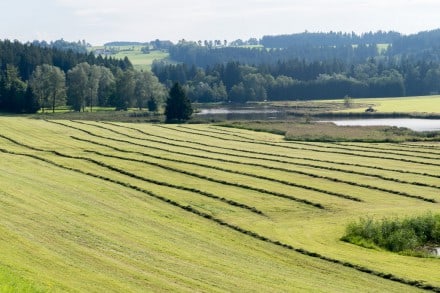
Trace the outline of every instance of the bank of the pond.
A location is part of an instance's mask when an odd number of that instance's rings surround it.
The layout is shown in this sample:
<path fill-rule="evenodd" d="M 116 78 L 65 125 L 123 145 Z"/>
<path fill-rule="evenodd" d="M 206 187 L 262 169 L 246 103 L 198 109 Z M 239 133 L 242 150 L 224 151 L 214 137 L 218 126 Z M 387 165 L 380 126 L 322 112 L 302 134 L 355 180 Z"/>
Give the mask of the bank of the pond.
<path fill-rule="evenodd" d="M 196 118 L 209 119 L 220 121 L 247 120 L 254 121 L 303 120 L 306 118 L 309 120 L 332 122 L 339 126 L 387 126 L 404 127 L 416 131 L 440 131 L 440 115 L 425 115 L 414 113 L 340 113 L 332 112 L 314 113 L 292 112 L 291 108 L 251 106 L 245 107 L 226 107 L 208 108 L 200 108 L 195 115 Z"/>
<path fill-rule="evenodd" d="M 402 118 L 382 118 L 376 119 L 350 119 L 338 120 L 324 121 L 327 122 L 332 122 L 339 126 L 389 126 L 402 127 L 410 129 L 414 131 L 422 132 L 423 131 L 440 131 L 440 119 L 424 119 Z"/>
<path fill-rule="evenodd" d="M 220 108 L 205 108 L 198 110 L 195 116 L 200 118 L 218 120 L 284 120 L 290 118 L 284 110 L 270 107 L 235 107 L 231 108 L 227 107 L 222 107 Z"/>

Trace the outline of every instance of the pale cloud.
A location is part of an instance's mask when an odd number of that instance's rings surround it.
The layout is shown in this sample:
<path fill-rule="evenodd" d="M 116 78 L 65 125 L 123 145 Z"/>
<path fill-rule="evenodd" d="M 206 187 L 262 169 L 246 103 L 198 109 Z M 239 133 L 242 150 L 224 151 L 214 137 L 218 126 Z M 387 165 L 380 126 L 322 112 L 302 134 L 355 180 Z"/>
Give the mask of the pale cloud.
<path fill-rule="evenodd" d="M 87 8 L 85 9 L 79 9 L 75 11 L 75 14 L 79 16 L 86 16 L 84 17 L 90 16 L 94 17 L 99 16 L 105 16 L 107 17 L 112 15 L 116 15 L 118 12 L 118 10 L 117 9 L 109 8 L 98 8 L 100 9 L 92 8 Z"/>
<path fill-rule="evenodd" d="M 306 31 L 328 31 L 361 32 L 381 30 L 396 30 L 405 33 L 411 33 L 423 30 L 439 28 L 437 12 L 440 11 L 440 0 L 394 0 L 388 1 L 380 0 L 335 0 L 331 1 L 317 0 L 189 0 L 185 1 L 169 0 L 151 0 L 147 1 L 133 0 L 17 0 L 0 2 L 0 11 L 8 11 L 0 19 L 0 38 L 19 39 L 25 41 L 37 38 L 54 39 L 63 38 L 69 40 L 85 39 L 94 44 L 117 40 L 147 41 L 155 38 L 177 40 L 184 38 L 192 40 L 217 39 L 257 38 L 267 34 L 285 34 Z"/>

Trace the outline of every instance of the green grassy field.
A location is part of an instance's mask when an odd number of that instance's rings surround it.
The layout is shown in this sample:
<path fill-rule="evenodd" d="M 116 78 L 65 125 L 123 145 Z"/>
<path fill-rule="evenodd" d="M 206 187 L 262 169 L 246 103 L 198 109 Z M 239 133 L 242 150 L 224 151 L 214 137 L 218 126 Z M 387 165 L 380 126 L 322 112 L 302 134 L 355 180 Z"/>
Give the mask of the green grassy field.
<path fill-rule="evenodd" d="M 152 65 L 153 61 L 167 59 L 169 56 L 169 54 L 165 52 L 157 50 L 153 50 L 146 54 L 142 53 L 141 50 L 143 46 L 117 46 L 109 48 L 115 48 L 117 51 L 117 53 L 110 56 L 114 57 L 112 58 L 123 59 L 126 57 L 130 60 L 136 70 L 150 70 Z M 93 50 L 101 49 L 105 48 L 101 46 L 102 47 L 94 47 Z"/>
<path fill-rule="evenodd" d="M 434 95 L 432 96 L 408 97 L 391 98 L 387 98 L 353 99 L 353 102 L 362 104 L 371 105 L 379 112 L 397 112 L 404 113 L 402 112 L 415 113 L 440 113 L 440 95 Z M 361 108 L 349 109 L 345 109 L 341 111 L 345 112 L 362 112 L 366 109 L 362 107 Z"/>
<path fill-rule="evenodd" d="M 20 117 L 0 117 L 0 264 L 0 282 L 6 280 L 0 292 L 42 291 L 119 292 L 173 291 L 186 292 L 200 291 L 205 292 L 414 292 L 423 289 L 440 292 L 440 259 L 409 257 L 381 250 L 367 249 L 341 241 L 348 223 L 365 215 L 376 218 L 424 214 L 428 211 L 438 212 L 440 205 L 440 145 L 436 143 L 379 144 L 286 142 L 281 135 L 208 125 L 181 125 L 139 124 L 60 120 L 36 120 Z"/>
<path fill-rule="evenodd" d="M 272 106 L 284 108 L 291 112 L 317 114 L 327 112 L 356 112 L 354 113 L 364 112 L 370 105 L 379 113 L 391 113 L 426 114 L 440 114 L 440 95 L 433 95 L 431 96 L 401 97 L 389 98 L 352 98 L 352 107 L 348 108 L 344 105 L 344 99 L 332 100 L 293 101 L 280 101 L 268 102 L 267 104 Z"/>
<path fill-rule="evenodd" d="M 126 57 L 131 61 L 135 69 L 142 70 L 150 70 L 153 63 L 153 61 L 158 60 L 167 59 L 169 55 L 170 54 L 160 51 L 152 51 L 148 54 L 144 54 L 140 51 L 136 51 L 132 52 L 124 51 L 114 55 L 115 58 L 119 58 L 122 59 Z"/>

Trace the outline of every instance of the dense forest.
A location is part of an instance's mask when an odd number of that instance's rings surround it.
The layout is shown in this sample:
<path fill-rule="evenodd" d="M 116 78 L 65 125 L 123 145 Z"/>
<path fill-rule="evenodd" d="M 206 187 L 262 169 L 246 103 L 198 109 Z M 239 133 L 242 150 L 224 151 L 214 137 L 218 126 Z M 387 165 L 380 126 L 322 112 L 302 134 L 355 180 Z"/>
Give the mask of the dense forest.
<path fill-rule="evenodd" d="M 180 64 L 169 64 L 162 62 L 156 62 L 153 67 L 153 71 L 162 83 L 171 84 L 173 80 L 183 83 L 193 101 L 204 102 L 234 102 L 239 103 L 247 101 L 322 99 L 341 98 L 345 96 L 360 97 L 387 97 L 411 95 L 426 95 L 440 92 L 440 29 L 407 36 L 394 32 L 379 32 L 360 35 L 337 33 L 307 33 L 278 36 L 265 36 L 259 42 L 259 46 L 247 46 L 241 47 L 225 46 L 220 42 L 189 42 L 181 41 L 170 49 L 170 56 Z"/>
<path fill-rule="evenodd" d="M 36 40 L 31 43 L 32 45 L 47 48 L 51 48 L 66 51 L 72 51 L 78 53 L 84 53 L 84 54 L 88 53 L 88 49 L 92 46 L 84 40 L 76 42 L 69 42 L 62 39 L 59 40 L 49 42 L 43 41 L 40 41 Z"/>
<path fill-rule="evenodd" d="M 96 107 L 113 107 L 117 109 L 146 108 L 155 111 L 166 98 L 168 89 L 177 81 L 181 84 L 193 102 L 216 102 L 243 103 L 248 101 L 326 99 L 349 97 L 384 97 L 440 94 L 440 29 L 406 36 L 396 32 L 378 32 L 359 35 L 352 33 L 308 33 L 274 36 L 265 36 L 259 40 L 252 38 L 247 41 L 237 40 L 230 42 L 217 40 L 196 42 L 181 40 L 177 44 L 158 40 L 143 43 L 131 42 L 116 42 L 105 44 L 111 46 L 134 44 L 144 46 L 150 50 L 168 50 L 171 61 L 155 61 L 151 71 L 135 71 L 128 58 L 120 59 L 88 53 L 87 48 L 91 46 L 84 41 L 70 43 L 63 40 L 48 43 L 43 41 L 23 44 L 17 41 L 0 41 L 0 110 L 17 113 L 53 110 L 58 106 L 67 106 L 76 111 L 92 110 Z"/>
<path fill-rule="evenodd" d="M 109 57 L 96 56 L 92 53 L 80 52 L 77 47 L 84 46 L 84 42 L 72 47 L 72 43 L 56 42 L 50 44 L 37 42 L 24 44 L 17 41 L 13 42 L 6 40 L 0 42 L 0 110 L 5 112 L 22 113 L 32 113 L 36 111 L 50 109 L 54 111 L 57 106 L 68 106 L 77 111 L 84 111 L 87 106 L 92 110 L 97 106 L 109 106 L 118 109 L 126 109 L 130 107 L 144 108 L 148 106 L 153 110 L 166 98 L 166 90 L 151 72 L 139 72 L 134 70 L 132 65 L 127 58 L 120 60 Z"/>

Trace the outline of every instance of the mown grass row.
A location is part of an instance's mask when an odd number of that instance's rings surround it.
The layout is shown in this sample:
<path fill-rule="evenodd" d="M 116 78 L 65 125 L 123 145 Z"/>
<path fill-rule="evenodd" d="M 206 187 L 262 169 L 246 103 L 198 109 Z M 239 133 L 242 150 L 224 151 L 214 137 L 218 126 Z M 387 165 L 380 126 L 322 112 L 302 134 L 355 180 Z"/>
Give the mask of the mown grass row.
<path fill-rule="evenodd" d="M 272 182 L 279 183 L 283 185 L 290 186 L 334 196 L 358 202 L 362 201 L 361 199 L 347 195 L 308 186 L 286 181 L 240 171 L 232 170 L 223 168 L 216 166 L 208 165 L 195 162 L 191 162 L 174 159 L 172 159 L 146 154 L 142 155 L 163 160 L 203 167 L 232 174 L 236 174 L 269 181 Z M 151 164 L 151 162 L 112 155 L 106 154 L 94 151 L 88 151 L 96 154 L 103 156 L 124 160 L 141 163 L 147 164 Z M 250 189 L 256 191 L 267 193 L 270 192 L 273 196 L 272 191 L 264 189 L 257 189 L 253 186 L 239 184 L 244 188 L 245 185 L 247 187 L 244 189 Z M 187 175 L 190 174 L 193 176 L 197 175 L 196 173 L 189 172 L 178 169 L 167 167 L 164 165 L 158 164 L 158 166 L 169 168 L 169 170 L 179 170 L 179 172 Z M 292 199 L 295 198 L 295 201 L 302 200 L 292 196 L 280 193 L 275 193 L 280 197 L 288 197 Z M 224 182 L 223 180 L 220 180 L 209 177 L 203 175 L 199 175 L 205 177 L 201 179 L 212 181 L 214 180 Z M 319 204 L 313 204 L 317 207 L 324 208 Z M 232 183 L 233 185 L 238 184 L 236 183 Z M 232 184 L 228 183 L 227 185 Z"/>
<path fill-rule="evenodd" d="M 298 198 L 294 196 L 282 193 L 270 191 L 262 188 L 258 188 L 248 185 L 230 182 L 187 171 L 182 170 L 161 164 L 142 160 L 137 160 L 124 157 L 114 156 L 92 151 L 88 151 L 104 156 L 146 164 L 166 170 L 209 181 L 220 184 L 242 188 L 247 190 L 251 190 L 270 195 L 290 200 L 312 206 L 320 209 L 324 209 L 322 204 L 313 202 L 305 199 Z M 74 159 L 86 160 L 106 168 L 131 177 L 159 185 L 166 186 L 178 189 L 195 192 L 205 196 L 212 197 L 232 205 L 248 209 L 259 214 L 263 214 L 262 212 L 253 207 L 227 199 L 222 200 L 222 197 L 196 189 L 188 188 L 154 180 L 145 178 L 126 171 L 89 158 L 71 156 L 55 151 L 51 151 L 35 148 L 11 139 L 7 139 L 20 146 L 34 150 L 50 152 L 56 155 Z M 358 199 L 344 195 L 339 195 L 355 201 L 361 201 Z M 84 139 L 75 138 L 76 140 L 80 140 L 91 143 L 93 141 L 82 140 Z M 111 148 L 112 147 L 101 143 L 100 145 Z M 339 194 L 335 193 L 330 195 L 338 196 Z M 330 194 L 330 192 L 322 190 L 325 193 Z M 155 157 L 152 155 L 143 154 L 147 156 Z M 308 189 L 313 189 L 310 187 L 304 186 Z M 127 141 L 119 141 L 122 142 L 131 143 Z M 240 175 L 250 175 L 244 173 Z M 188 163 L 184 161 L 180 161 L 183 163 Z M 171 161 L 173 159 L 167 159 Z M 267 180 L 271 180 L 269 177 Z"/>
<path fill-rule="evenodd" d="M 437 146 L 433 145 L 426 145 L 418 144 L 420 145 L 415 145 L 408 143 L 403 143 L 399 145 L 401 145 L 410 148 L 420 148 L 431 149 L 440 150 L 440 143 L 438 142 L 436 143 L 438 144 Z M 435 142 L 430 142 L 433 143 Z"/>
<path fill-rule="evenodd" d="M 294 173 L 318 179 L 328 180 L 334 182 L 341 183 L 368 189 L 371 190 L 377 190 L 391 194 L 415 199 L 433 203 L 437 203 L 434 199 L 428 198 L 422 196 L 410 194 L 406 192 L 389 189 L 362 183 L 354 182 L 332 177 L 319 175 L 307 172 L 296 170 L 289 170 L 288 172 Z M 283 184 L 296 187 L 323 193 L 339 197 L 356 201 L 362 201 L 358 198 L 317 188 L 306 185 L 298 184 L 282 180 L 236 171 L 222 169 L 222 171 L 234 173 L 272 181 Z M 230 156 L 237 156 L 243 158 L 247 157 L 228 153 L 208 151 L 204 149 L 200 149 L 198 150 Z M 130 136 L 118 131 L 114 132 L 118 134 L 139 140 L 150 141 L 150 139 L 140 138 Z M 121 140 L 115 140 L 119 142 L 123 142 L 143 147 L 149 147 L 144 145 Z M 422 186 L 426 186 L 434 188 L 438 188 L 438 186 L 421 183 L 414 185 Z M 165 142 L 161 142 L 159 143 L 182 147 L 176 144 Z M 411 183 L 396 179 L 391 181 L 410 184 Z M 98 125 L 97 127 L 105 129 L 112 132 L 114 130 Z M 280 161 L 283 163 L 296 164 L 284 161 Z M 90 126 L 95 126 L 92 124 L 83 123 Z M 253 159 L 261 159 L 257 157 L 250 157 Z M 211 166 L 205 166 L 203 167 L 214 168 Z M 269 161 L 275 162 L 275 160 L 271 160 Z M 186 161 L 180 161 L 184 163 Z M 308 167 L 314 167 L 313 165 Z"/>
<path fill-rule="evenodd" d="M 303 175 L 318 179 L 328 180 L 334 182 L 348 184 L 354 186 L 386 192 L 392 194 L 425 201 L 427 202 L 436 203 L 435 199 L 431 199 L 421 196 L 408 194 L 408 193 L 379 187 L 340 179 L 306 172 L 278 167 L 269 166 L 256 163 L 248 163 L 220 158 L 213 158 L 208 156 L 188 154 L 163 148 L 150 146 L 143 146 L 149 148 L 164 151 L 175 154 L 185 155 L 186 156 L 212 160 L 220 162 L 237 164 L 240 165 L 258 167 L 290 173 Z M 71 137 L 74 139 L 107 147 L 117 151 L 136 154 L 152 158 L 169 161 L 194 165 L 221 171 L 231 173 L 248 176 L 255 178 L 267 180 L 286 185 L 322 193 L 347 199 L 360 202 L 362 201 L 361 199 L 351 196 L 305 185 L 254 174 L 219 167 L 200 163 L 168 158 L 164 157 L 140 152 L 128 151 L 105 144 L 95 142 L 75 137 Z M 398 179 L 389 179 L 392 181 L 402 183 L 409 183 Z M 433 187 L 427 184 L 420 183 L 415 185 Z M 321 169 L 334 170 L 331 168 L 324 167 Z M 368 176 L 368 174 L 360 173 L 363 175 Z M 133 144 L 133 143 L 127 141 L 126 143 Z M 134 144 L 138 146 L 142 146 L 144 145 Z"/>
<path fill-rule="evenodd" d="M 261 143 L 261 140 L 249 138 L 249 137 L 242 136 L 235 134 L 231 134 L 231 129 L 235 129 L 237 127 L 232 127 L 229 125 L 225 125 L 219 124 L 218 127 L 228 128 L 228 131 L 209 130 L 208 132 L 218 134 L 228 135 L 258 142 L 259 140 Z M 277 134 L 285 137 L 286 131 L 273 129 L 274 130 L 255 129 L 251 131 L 270 133 L 271 134 Z M 292 144 L 292 142 L 299 143 L 297 144 L 311 145 L 319 147 L 320 145 L 315 144 L 310 142 L 306 143 L 300 141 L 288 140 L 284 140 L 276 143 L 285 144 Z M 325 142 L 330 144 L 360 148 L 364 148 L 368 149 L 367 147 L 356 145 L 351 144 L 347 142 Z M 400 151 L 404 152 L 409 150 L 398 149 L 394 148 L 390 148 L 384 147 L 385 143 L 380 143 L 381 147 L 375 149 L 390 151 Z M 440 155 L 440 153 L 425 151 L 418 150 L 410 152 L 416 153 L 436 155 Z M 193 128 L 184 126 L 180 126 L 180 127 L 194 131 L 200 131 Z M 248 128 L 237 128 L 239 129 L 248 130 L 252 130 Z M 404 146 L 401 143 L 400 146 Z M 213 127 L 210 127 L 211 130 Z"/>
<path fill-rule="evenodd" d="M 226 132 L 225 133 L 221 132 L 214 131 L 212 130 L 200 132 L 199 131 L 192 128 L 181 125 L 179 125 L 179 131 L 190 134 L 203 135 L 203 136 L 218 139 L 224 139 L 225 134 L 230 136 L 237 137 L 242 139 L 246 139 L 244 141 L 240 140 L 236 140 L 234 141 L 245 142 L 263 142 L 263 141 L 255 139 L 256 138 L 250 138 L 235 134 L 233 134 Z M 164 125 L 155 125 L 155 126 L 170 130 L 171 128 L 168 127 Z M 215 135 L 209 134 L 207 133 L 214 133 L 222 135 L 221 137 Z M 182 130 L 185 129 L 187 130 Z"/>
<path fill-rule="evenodd" d="M 37 148 L 33 146 L 23 144 L 23 143 L 18 142 L 18 141 L 4 135 L 0 134 L 0 138 L 2 138 L 15 144 L 26 147 L 27 148 L 34 151 L 44 151 L 43 149 Z"/>
<path fill-rule="evenodd" d="M 287 155 L 269 153 L 246 150 L 234 148 L 225 147 L 187 140 L 173 138 L 172 141 L 187 143 L 208 147 L 216 148 L 241 152 L 245 152 L 259 155 L 263 155 L 286 158 L 306 160 L 351 166 L 355 166 L 389 171 L 393 171 L 401 173 L 405 173 L 440 178 L 440 175 L 434 174 L 406 171 L 406 173 L 396 169 L 388 169 L 379 167 L 356 164 L 344 163 L 322 160 L 298 157 Z M 309 151 L 314 152 L 336 154 L 343 154 L 353 156 L 399 161 L 432 166 L 440 166 L 439 164 L 428 162 L 414 161 L 406 159 L 375 156 L 369 156 L 350 153 L 332 152 L 313 149 L 290 147 L 286 147 L 284 148 Z M 141 138 L 123 133 L 110 128 L 105 127 L 101 125 L 91 124 L 78 121 L 71 121 L 78 123 L 97 127 L 127 137 L 140 140 L 153 141 L 151 142 L 163 143 L 163 141 L 159 141 L 149 138 L 150 139 Z M 154 137 L 167 140 L 171 139 L 168 137 L 146 132 L 136 128 L 114 124 L 116 126 L 128 129 L 134 130 L 144 135 L 148 135 L 150 137 Z M 283 147 L 283 145 L 267 143 L 259 143 L 265 145 Z M 153 125 L 177 132 L 179 131 L 175 129 L 157 125 Z M 230 139 L 221 139 L 234 142 L 242 142 L 246 143 L 248 141 L 242 141 Z M 198 148 L 192 147 L 192 149 L 199 150 L 206 150 Z M 169 143 L 171 145 L 185 147 L 180 145 Z M 259 144 L 256 142 L 250 142 L 252 143 Z"/>
<path fill-rule="evenodd" d="M 207 137 L 220 139 L 241 142 L 254 143 L 263 144 L 267 143 L 257 140 L 248 139 L 249 141 L 236 140 L 232 139 L 226 139 L 216 136 L 205 133 L 207 132 L 211 132 L 210 130 L 202 133 L 198 131 L 188 127 L 183 126 L 179 126 L 179 131 L 184 132 L 189 134 L 205 136 Z M 337 146 L 337 144 L 327 144 L 325 145 L 307 142 L 294 141 L 294 144 L 300 145 L 311 146 L 319 148 L 330 149 L 346 150 L 350 151 L 363 152 L 371 153 L 372 151 L 368 150 L 367 151 L 363 150 L 349 148 Z M 402 156 L 404 154 L 393 152 L 383 151 L 379 151 L 378 152 L 376 148 L 373 152 L 376 153 L 394 155 Z M 424 156 L 411 155 L 405 154 L 405 156 L 416 158 L 427 159 L 431 160 L 436 158 Z M 162 127 L 168 129 L 172 129 L 165 126 L 159 125 L 155 126 Z M 281 145 L 286 148 L 291 147 L 288 145 Z M 183 129 L 189 129 L 192 131 L 184 130 L 180 130 Z M 277 146 L 277 144 L 269 143 L 272 145 Z M 437 153 L 433 155 L 438 155 Z"/>
<path fill-rule="evenodd" d="M 209 132 L 217 134 L 226 135 L 230 136 L 244 139 L 252 141 L 259 141 L 254 138 L 250 138 L 236 133 L 223 131 L 219 131 L 218 129 L 213 130 L 213 128 L 212 127 L 208 127 L 210 128 Z M 182 127 L 187 128 L 181 125 L 179 126 Z M 187 129 L 193 129 L 191 128 L 187 127 L 189 128 Z"/>
<path fill-rule="evenodd" d="M 217 195 L 194 188 L 190 188 L 165 182 L 143 177 L 126 171 L 124 170 L 90 158 L 69 155 L 61 153 L 57 151 L 50 150 L 46 150 L 33 147 L 4 136 L 0 134 L 0 137 L 4 138 L 22 147 L 38 151 L 51 153 L 58 156 L 66 158 L 81 160 L 87 161 L 99 166 L 103 167 L 129 177 L 153 184 L 157 185 L 190 192 L 220 201 L 233 206 L 248 210 L 252 212 L 260 215 L 264 215 L 264 213 L 256 208 L 239 202 L 222 197 Z"/>
<path fill-rule="evenodd" d="M 245 141 L 232 139 L 222 138 L 217 137 L 217 139 L 227 141 L 247 143 L 269 146 L 287 149 L 294 150 L 303 150 L 311 152 L 325 153 L 346 155 L 359 157 L 379 159 L 384 159 L 397 161 L 409 163 L 413 163 L 432 166 L 440 166 L 440 163 L 427 162 L 401 158 L 388 157 L 384 157 L 373 155 L 363 154 L 350 152 L 338 151 L 333 151 L 327 150 L 333 148 L 326 146 L 322 146 L 325 150 L 312 148 L 300 147 L 289 145 L 284 145 L 273 143 L 262 142 L 252 141 Z M 186 132 L 190 134 L 204 136 L 204 134 L 186 131 L 180 131 L 182 132 Z M 169 130 L 172 130 L 178 132 L 179 130 L 172 128 L 162 126 L 154 125 L 158 127 L 163 127 Z M 294 143 L 309 146 L 311 145 L 307 143 L 300 143 L 295 141 Z M 425 159 L 433 160 L 436 158 L 426 157 L 422 157 Z M 397 155 L 402 156 L 402 153 Z"/>
<path fill-rule="evenodd" d="M 354 201 L 361 202 L 362 200 L 358 198 L 348 195 L 318 188 L 312 187 L 307 185 L 299 184 L 287 181 L 254 174 L 217 167 L 211 165 L 207 165 L 194 162 L 189 162 L 185 161 L 166 158 L 142 153 L 142 155 L 175 162 L 197 165 L 208 168 L 217 170 L 251 177 L 270 181 L 286 185 L 313 191 L 325 194 L 342 198 Z M 314 178 L 321 179 L 327 179 L 331 177 L 322 176 L 305 172 L 290 170 L 293 173 L 310 176 Z M 117 140 L 116 141 L 143 147 L 150 148 L 149 146 L 138 144 L 129 141 Z M 121 135 L 140 140 L 151 141 L 148 139 L 138 138 L 131 136 L 126 135 L 120 132 L 114 132 Z M 334 182 L 347 183 L 342 180 L 334 178 L 329 179 Z M 181 146 L 174 144 L 161 142 L 159 143 L 166 144 L 173 146 Z M 231 156 L 231 154 L 225 153 L 217 152 L 217 154 L 227 155 Z M 407 194 L 406 196 L 421 199 L 416 196 L 414 196 Z M 103 128 L 107 130 L 111 131 L 113 130 L 104 127 Z M 429 199 L 423 198 L 423 200 L 432 201 Z M 231 161 L 238 164 L 241 164 L 238 162 Z M 94 126 L 86 123 L 84 123 L 90 126 Z M 107 138 L 102 136 L 98 136 L 102 138 Z M 207 151 L 203 149 L 199 149 L 202 151 Z M 398 190 L 393 193 L 397 194 Z M 111 138 L 107 139 L 116 140 Z M 356 182 L 351 184 L 357 184 Z M 161 149 L 167 151 L 169 150 Z"/>
<path fill-rule="evenodd" d="M 258 140 L 254 138 L 250 138 L 243 135 L 238 134 L 232 131 L 228 131 L 220 130 L 217 128 L 211 126 L 208 128 L 212 130 L 209 131 L 216 134 L 227 135 L 244 139 L 248 140 L 252 140 L 261 141 L 263 140 Z M 216 130 L 213 130 L 214 129 Z"/>
<path fill-rule="evenodd" d="M 424 281 L 405 279 L 390 273 L 382 272 L 370 269 L 367 267 L 333 258 L 301 248 L 296 248 L 291 245 L 274 240 L 250 230 L 241 227 L 237 225 L 231 224 L 221 219 L 198 210 L 188 205 L 184 205 L 145 189 L 137 186 L 100 175 L 80 170 L 75 168 L 67 167 L 47 159 L 31 154 L 21 153 L 9 151 L 0 147 L 0 152 L 1 152 L 11 155 L 28 157 L 51 165 L 62 169 L 95 178 L 134 190 L 142 193 L 162 202 L 170 205 L 205 219 L 211 222 L 235 231 L 243 235 L 246 235 L 256 240 L 261 241 L 281 247 L 285 249 L 299 253 L 303 255 L 318 259 L 352 269 L 388 280 L 414 287 L 435 292 L 440 292 L 440 287 L 425 283 Z"/>
<path fill-rule="evenodd" d="M 404 156 L 421 159 L 435 160 L 439 158 L 434 157 L 417 155 L 413 155 L 405 153 L 394 152 L 388 151 L 381 151 L 376 148 L 366 147 L 356 146 L 355 145 L 356 149 L 345 147 L 337 146 L 340 144 L 332 143 L 328 143 L 325 145 L 306 142 L 296 142 L 296 141 L 293 143 L 301 145 L 317 147 L 318 148 L 331 149 L 346 150 L 355 152 L 376 153 L 383 154 L 400 156 Z M 432 154 L 437 156 L 439 155 L 437 154 Z M 368 150 L 361 150 L 363 149 L 367 149 Z"/>
<path fill-rule="evenodd" d="M 171 171 L 185 175 L 208 181 L 224 185 L 231 186 L 254 191 L 265 194 L 282 198 L 309 205 L 317 208 L 324 209 L 324 207 L 319 203 L 312 202 L 308 200 L 304 199 L 298 198 L 294 196 L 283 193 L 271 191 L 266 189 L 254 187 L 249 185 L 231 182 L 214 178 L 207 176 L 187 171 L 182 170 L 165 165 L 157 163 L 118 156 L 107 154 L 102 153 L 95 151 L 89 151 L 89 152 L 106 157 L 135 162 L 146 164 L 164 169 L 165 170 Z"/>
<path fill-rule="evenodd" d="M 394 172 L 398 173 L 407 174 L 417 175 L 436 178 L 440 178 L 440 174 L 433 174 L 413 171 L 398 169 L 386 168 L 379 166 L 374 166 L 361 164 L 342 162 L 338 162 L 327 160 L 312 158 L 308 158 L 304 157 L 270 153 L 253 151 L 244 149 L 239 149 L 226 147 L 216 146 L 211 145 L 187 140 L 173 139 L 173 141 L 177 141 L 186 143 L 190 143 L 224 150 L 231 151 L 229 150 L 235 151 L 254 154 L 260 155 L 271 156 L 281 158 L 300 160 L 322 163 L 328 163 L 337 165 L 357 167 L 386 171 Z M 149 133 L 136 128 L 106 122 L 105 124 L 111 124 L 118 127 L 137 131 L 142 134 L 163 139 L 170 140 L 169 136 L 167 137 Z M 259 157 L 255 157 L 243 156 L 245 158 L 251 158 L 263 160 L 293 164 L 300 164 L 298 163 L 268 159 Z M 191 149 L 200 150 L 204 150 L 207 152 L 211 152 L 211 151 L 203 149 L 191 147 Z M 163 143 L 163 141 L 150 140 L 148 141 Z M 107 130 L 112 131 L 114 130 L 107 128 L 103 128 Z M 173 146 L 177 146 L 184 147 L 184 146 L 172 144 Z M 308 165 L 312 167 L 316 165 Z M 234 155 L 229 153 L 228 153 L 228 155 Z"/>
<path fill-rule="evenodd" d="M 322 166 L 311 164 L 277 160 L 271 160 L 269 161 L 283 163 L 300 166 L 332 171 L 336 171 L 344 173 L 361 175 L 364 176 L 379 178 L 379 179 L 399 183 L 432 188 L 436 189 L 440 189 L 440 186 L 432 184 L 428 184 L 421 182 L 412 182 L 394 178 L 387 177 L 382 175 L 374 174 L 363 172 L 358 171 L 341 169 L 339 168 Z M 264 165 L 259 164 L 245 163 L 241 162 L 210 158 L 211 157 L 204 157 L 204 158 L 216 160 L 220 160 L 224 162 L 229 162 L 238 164 L 255 166 L 277 170 L 305 175 L 315 177 L 320 175 L 314 175 L 310 173 L 287 169 L 281 168 L 272 167 Z M 262 159 L 257 157 L 239 156 L 241 158 Z M 358 183 L 349 182 L 345 181 L 343 183 L 352 184 L 356 184 Z M 331 178 L 324 178 L 334 181 L 337 179 Z M 229 156 L 238 156 L 233 154 L 228 153 Z M 111 123 L 117 127 L 119 125 Z M 249 152 L 245 150 L 242 150 L 242 152 Z M 320 160 L 311 160 L 314 161 L 322 161 Z M 380 190 L 382 191 L 389 192 L 386 190 Z M 217 148 L 223 149 L 221 146 Z M 330 163 L 332 161 L 325 161 Z M 207 150 L 206 152 L 212 152 Z M 418 175 L 422 175 L 419 172 Z M 359 186 L 362 187 L 367 187 L 365 186 Z M 435 176 L 439 178 L 440 176 Z M 318 177 L 323 178 L 325 177 Z"/>
<path fill-rule="evenodd" d="M 187 175 L 196 177 L 213 182 L 242 188 L 259 192 L 307 204 L 323 209 L 324 208 L 321 204 L 312 202 L 308 200 L 298 198 L 294 196 L 272 191 L 243 184 L 233 183 L 223 180 L 221 180 L 191 172 L 185 171 L 160 164 L 156 165 L 159 167 L 177 172 Z M 272 178 L 264 176 L 226 169 L 207 165 L 202 165 L 205 167 L 218 170 L 252 177 L 262 179 L 286 185 L 304 189 L 313 191 L 354 201 L 360 202 L 363 200 L 352 196 L 334 192 L 309 186 Z M 124 140 L 116 139 L 94 134 L 91 132 L 72 126 L 68 126 L 93 136 L 118 142 L 146 148 L 150 148 L 148 146 Z M 165 160 L 170 160 L 170 159 L 162 157 L 156 157 Z M 152 155 L 141 153 L 142 155 L 153 157 Z M 185 161 L 175 161 L 182 163 L 189 163 Z M 150 164 L 153 162 L 141 161 Z M 147 140 L 145 139 L 137 138 L 141 140 Z M 67 125 L 60 123 L 60 125 Z M 107 145 L 103 146 L 112 147 Z M 122 132 L 120 135 L 124 135 Z M 78 140 L 80 138 L 74 138 Z"/>
<path fill-rule="evenodd" d="M 415 153 L 428 154 L 438 156 L 440 160 L 440 152 L 433 152 L 425 151 L 418 149 L 404 149 L 401 147 L 405 145 L 399 144 L 399 149 L 386 147 L 383 147 L 383 145 L 378 146 L 378 144 L 370 145 L 372 144 L 366 144 L 358 145 L 360 144 L 355 145 L 347 143 L 343 143 L 337 142 L 339 143 L 331 143 L 333 144 L 359 148 L 370 149 L 370 151 L 373 147 L 374 149 L 395 151 L 408 152 Z"/>

